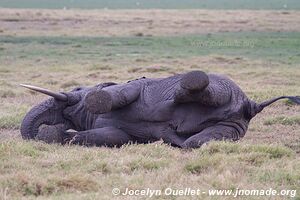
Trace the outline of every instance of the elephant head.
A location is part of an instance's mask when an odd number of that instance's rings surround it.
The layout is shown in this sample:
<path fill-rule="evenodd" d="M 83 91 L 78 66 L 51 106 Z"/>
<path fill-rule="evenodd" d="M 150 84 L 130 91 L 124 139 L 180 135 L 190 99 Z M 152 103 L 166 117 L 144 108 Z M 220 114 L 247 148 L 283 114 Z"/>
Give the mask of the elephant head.
<path fill-rule="evenodd" d="M 65 130 L 70 129 L 76 130 L 80 129 L 81 124 L 86 124 L 83 119 L 84 119 L 89 111 L 87 110 L 83 100 L 88 93 L 95 90 L 110 86 L 116 84 L 110 82 L 106 83 L 99 84 L 94 87 L 78 87 L 69 92 L 58 93 L 42 88 L 34 86 L 28 85 L 20 85 L 22 86 L 35 91 L 51 96 L 52 98 L 48 99 L 34 107 L 26 114 L 21 125 L 21 134 L 24 139 L 35 139 L 39 132 L 40 127 L 43 125 L 59 125 L 58 127 L 62 128 L 62 124 Z"/>
<path fill-rule="evenodd" d="M 81 100 L 82 96 L 82 91 L 81 93 L 79 88 L 67 93 L 56 93 L 49 90 L 33 86 L 27 85 L 20 85 L 22 86 L 38 92 L 40 92 L 53 97 L 48 99 L 32 108 L 25 116 L 21 125 L 21 134 L 24 139 L 33 139 L 37 136 L 39 129 L 41 125 L 49 125 L 64 124 L 67 129 L 72 128 L 72 122 L 63 117 L 63 111 L 69 106 L 75 105 Z"/>

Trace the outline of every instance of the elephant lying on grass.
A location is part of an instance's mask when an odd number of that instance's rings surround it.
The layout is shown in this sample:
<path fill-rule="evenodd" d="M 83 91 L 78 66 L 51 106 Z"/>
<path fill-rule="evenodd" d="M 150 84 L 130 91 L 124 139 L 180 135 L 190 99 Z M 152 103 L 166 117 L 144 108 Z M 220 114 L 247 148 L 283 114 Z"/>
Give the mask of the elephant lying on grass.
<path fill-rule="evenodd" d="M 24 139 L 38 139 L 49 143 L 53 142 L 77 144 L 89 146 L 120 146 L 129 142 L 146 143 L 161 140 L 174 146 L 185 148 L 196 148 L 212 140 L 238 140 L 245 135 L 250 120 L 267 106 L 280 99 L 287 98 L 296 104 L 300 104 L 300 96 L 282 96 L 258 104 L 248 98 L 240 88 L 232 81 L 226 77 L 215 74 L 207 74 L 201 71 L 193 71 L 188 73 L 176 75 L 170 77 L 156 79 L 142 78 L 122 84 L 108 83 L 102 83 L 93 87 L 81 87 L 65 93 L 55 93 L 48 90 L 32 86 L 24 85 L 23 86 L 49 95 L 53 97 L 32 108 L 25 117 L 21 126 L 21 134 Z M 51 125 L 42 127 L 42 125 Z"/>

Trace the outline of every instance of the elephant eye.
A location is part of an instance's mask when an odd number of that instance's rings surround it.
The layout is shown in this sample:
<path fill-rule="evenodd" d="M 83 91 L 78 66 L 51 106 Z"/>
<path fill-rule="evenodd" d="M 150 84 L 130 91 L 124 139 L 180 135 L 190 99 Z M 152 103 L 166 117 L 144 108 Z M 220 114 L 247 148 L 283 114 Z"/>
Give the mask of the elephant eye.
<path fill-rule="evenodd" d="M 83 87 L 77 87 L 73 89 L 72 92 L 77 91 L 79 91 L 83 89 Z"/>

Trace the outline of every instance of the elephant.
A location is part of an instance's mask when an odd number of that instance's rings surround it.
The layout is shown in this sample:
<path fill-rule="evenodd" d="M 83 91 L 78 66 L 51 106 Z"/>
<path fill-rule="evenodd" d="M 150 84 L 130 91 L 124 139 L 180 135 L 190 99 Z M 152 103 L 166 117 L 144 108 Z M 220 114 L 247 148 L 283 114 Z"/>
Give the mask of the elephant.
<path fill-rule="evenodd" d="M 251 119 L 275 101 L 286 98 L 297 104 L 300 104 L 300 96 L 281 96 L 259 103 L 249 99 L 236 83 L 224 75 L 206 73 L 198 70 L 163 78 L 141 78 L 120 84 L 112 82 L 103 83 L 90 87 L 78 87 L 69 92 L 58 93 L 42 88 L 30 85 L 21 85 L 30 89 L 52 96 L 30 110 L 23 119 L 20 130 L 23 138 L 41 140 L 48 143 L 75 144 L 87 146 L 95 146 L 118 147 L 130 143 L 147 143 L 160 140 L 175 147 L 184 148 L 197 148 L 213 140 L 225 140 L 236 141 L 244 137 Z"/>

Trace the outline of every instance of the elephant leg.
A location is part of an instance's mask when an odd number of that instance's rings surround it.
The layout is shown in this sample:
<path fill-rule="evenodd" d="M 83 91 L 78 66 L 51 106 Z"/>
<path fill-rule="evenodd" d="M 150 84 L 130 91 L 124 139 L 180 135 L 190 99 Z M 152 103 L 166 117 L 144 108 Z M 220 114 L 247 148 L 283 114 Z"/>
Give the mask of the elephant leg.
<path fill-rule="evenodd" d="M 155 137 L 154 141 L 162 140 L 165 143 L 175 147 L 181 147 L 187 138 L 186 136 L 181 136 L 176 133 L 172 128 L 168 127 L 169 128 L 159 128 L 153 131 L 151 135 L 154 139 Z"/>
<path fill-rule="evenodd" d="M 200 147 L 204 144 L 210 142 L 208 141 L 217 140 L 217 141 L 224 140 L 228 140 L 235 141 L 244 136 L 245 130 L 241 128 L 236 126 L 220 125 L 214 125 L 216 126 L 209 127 L 198 133 L 190 137 L 183 143 L 182 147 L 185 148 L 196 148 Z"/>
<path fill-rule="evenodd" d="M 170 144 L 172 146 L 177 147 L 181 147 L 184 143 L 186 139 L 187 138 L 182 137 L 177 135 L 176 133 L 172 132 L 173 133 L 166 134 L 160 138 L 162 139 L 164 143 Z"/>
<path fill-rule="evenodd" d="M 184 103 L 197 102 L 204 105 L 211 106 L 219 106 L 223 105 L 229 101 L 231 97 L 231 91 L 229 87 L 227 82 L 221 78 L 212 79 L 208 77 L 207 73 L 200 71 L 193 71 L 183 75 L 179 87 L 176 91 L 174 101 L 176 103 Z"/>
<path fill-rule="evenodd" d="M 175 102 L 178 103 L 182 103 L 193 102 L 197 101 L 197 97 L 199 93 L 201 93 L 209 84 L 209 79 L 206 73 L 201 71 L 193 71 L 183 75 L 180 82 L 179 87 L 176 91 L 175 94 Z"/>
<path fill-rule="evenodd" d="M 97 89 L 90 92 L 86 95 L 85 100 L 85 105 L 87 109 L 91 112 L 95 114 L 100 114 L 108 112 L 115 109 L 120 108 L 129 104 L 136 100 L 139 96 L 141 89 L 141 83 L 138 81 L 134 81 L 132 82 L 120 85 L 114 85 L 98 90 Z"/>
<path fill-rule="evenodd" d="M 79 132 L 71 139 L 69 143 L 72 144 L 76 144 L 88 146 L 106 146 L 111 147 L 116 146 L 120 146 L 129 142 L 132 141 L 132 137 L 123 131 L 114 127 L 105 127 L 103 128 L 93 129 L 85 131 L 81 131 Z"/>

